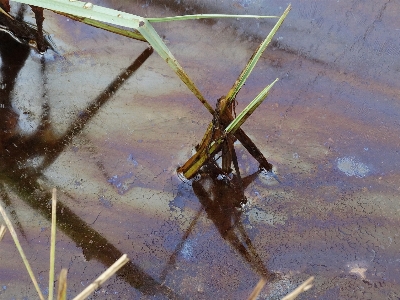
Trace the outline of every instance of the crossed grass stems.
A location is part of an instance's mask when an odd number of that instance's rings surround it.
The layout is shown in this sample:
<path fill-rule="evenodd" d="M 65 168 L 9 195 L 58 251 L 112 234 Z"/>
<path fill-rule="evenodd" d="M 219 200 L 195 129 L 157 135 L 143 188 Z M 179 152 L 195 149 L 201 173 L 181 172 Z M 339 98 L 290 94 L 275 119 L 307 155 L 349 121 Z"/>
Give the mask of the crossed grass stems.
<path fill-rule="evenodd" d="M 249 152 L 260 164 L 260 168 L 271 171 L 272 167 L 251 140 L 240 127 L 268 95 L 271 89 L 278 79 L 268 85 L 237 117 L 235 111 L 236 95 L 249 77 L 257 62 L 291 9 L 289 5 L 267 37 L 256 50 L 232 87 L 226 96 L 222 97 L 218 100 L 216 109 L 212 108 L 180 65 L 151 25 L 152 22 L 159 22 L 205 18 L 230 17 L 271 18 L 279 18 L 274 16 L 217 15 L 202 15 L 182 16 L 166 18 L 144 18 L 79 1 L 69 0 L 58 1 L 48 0 L 15 0 L 18 2 L 31 5 L 36 17 L 38 28 L 38 32 L 36 40 L 39 51 L 43 51 L 50 46 L 43 36 L 42 30 L 43 16 L 43 7 L 75 20 L 125 36 L 135 39 L 148 42 L 154 49 L 167 63 L 213 116 L 213 120 L 209 125 L 201 142 L 196 148 L 197 152 L 182 166 L 178 169 L 178 173 L 189 179 L 196 175 L 202 166 L 210 160 L 214 160 L 217 153 L 222 150 L 222 165 L 221 172 L 226 173 L 231 172 L 231 165 L 233 161 L 236 174 L 240 177 L 235 151 L 233 145 L 237 138 Z M 1 9 L 1 13 L 12 19 L 14 18 Z M 115 26 L 123 26 L 134 30 L 127 30 Z"/>
<path fill-rule="evenodd" d="M 212 14 L 191 15 L 162 18 L 146 18 L 95 5 L 89 2 L 84 2 L 73 0 L 14 0 L 17 2 L 27 4 L 33 7 L 38 26 L 37 45 L 40 51 L 45 49 L 44 40 L 42 32 L 43 9 L 47 9 L 83 23 L 131 38 L 149 43 L 154 49 L 167 63 L 204 106 L 213 115 L 213 121 L 209 125 L 200 144 L 196 147 L 197 152 L 181 167 L 177 171 L 187 179 L 191 179 L 207 161 L 213 158 L 222 149 L 222 173 L 230 173 L 233 160 L 236 173 L 239 173 L 233 144 L 236 138 L 259 163 L 261 168 L 272 172 L 272 166 L 265 158 L 258 148 L 240 127 L 268 95 L 271 89 L 278 79 L 267 86 L 258 95 L 236 118 L 233 117 L 236 98 L 238 93 L 250 75 L 262 54 L 285 19 L 291 8 L 290 4 L 281 16 L 228 15 Z M 232 87 L 226 96 L 220 98 L 214 110 L 184 70 L 150 23 L 207 18 L 224 18 L 222 17 L 247 18 L 278 18 L 277 22 L 269 34 L 256 50 Z"/>

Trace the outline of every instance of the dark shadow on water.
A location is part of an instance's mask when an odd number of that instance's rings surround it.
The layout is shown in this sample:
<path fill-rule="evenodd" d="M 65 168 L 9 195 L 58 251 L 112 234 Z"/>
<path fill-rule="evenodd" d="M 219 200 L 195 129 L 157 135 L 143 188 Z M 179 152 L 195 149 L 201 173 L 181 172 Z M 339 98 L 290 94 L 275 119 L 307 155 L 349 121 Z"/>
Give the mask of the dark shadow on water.
<path fill-rule="evenodd" d="M 203 212 L 205 212 L 208 218 L 213 222 L 222 238 L 230 245 L 259 276 L 271 281 L 277 278 L 276 274 L 269 272 L 257 252 L 241 221 L 242 210 L 242 206 L 248 202 L 243 192 L 249 184 L 255 180 L 262 169 L 242 179 L 239 174 L 230 174 L 229 178 L 221 175 L 221 170 L 213 161 L 202 167 L 200 179 L 192 181 L 192 189 L 201 204 L 201 208 L 197 212 L 171 256 L 166 266 L 161 274 L 160 279 L 164 281 L 168 273 L 174 269 L 177 260 L 186 242 L 196 225 Z"/>
<path fill-rule="evenodd" d="M 33 209 L 39 212 L 47 219 L 51 220 L 50 192 L 44 191 L 38 183 L 43 171 L 53 163 L 71 142 L 132 74 L 139 68 L 153 52 L 153 48 L 148 48 L 129 66 L 123 71 L 73 121 L 65 133 L 60 137 L 56 136 L 49 121 L 50 107 L 45 100 L 46 91 L 43 92 L 43 102 L 40 124 L 35 132 L 29 135 L 22 135 L 17 131 L 19 115 L 12 107 L 12 96 L 17 76 L 25 64 L 31 50 L 27 44 L 20 43 L 8 33 L 3 31 L 0 35 L 1 75 L 0 104 L 0 197 L 10 211 L 20 233 L 25 236 L 24 230 L 18 220 L 8 191 L 10 190 Z M 143 294 L 152 295 L 160 294 L 172 299 L 181 298 L 169 288 L 163 285 L 167 273 L 174 266 L 178 255 L 204 210 L 208 217 L 215 225 L 222 238 L 244 259 L 259 276 L 272 280 L 275 276 L 267 270 L 247 234 L 241 221 L 241 205 L 245 203 L 244 189 L 255 179 L 259 172 L 242 179 L 235 174 L 230 180 L 219 180 L 217 169 L 210 163 L 201 175 L 201 179 L 193 182 L 192 187 L 202 206 L 192 221 L 188 229 L 172 255 L 160 277 L 159 282 L 131 261 L 116 274 Z M 57 208 L 57 226 L 79 246 L 87 260 L 95 259 L 108 267 L 124 254 L 78 216 L 67 206 L 59 202 Z M 36 167 L 25 164 L 30 159 L 39 156 L 44 157 L 42 164 Z M 41 63 L 41 75 L 45 84 L 46 63 L 43 57 Z"/>
<path fill-rule="evenodd" d="M 146 60 L 153 52 L 153 48 L 148 48 L 127 68 L 120 73 L 116 78 L 86 109 L 84 114 L 77 117 L 65 134 L 60 138 L 56 138 L 48 121 L 49 106 L 43 105 L 42 119 L 37 131 L 27 136 L 23 136 L 17 132 L 17 128 L 19 115 L 13 110 L 11 100 L 16 78 L 23 67 L 29 55 L 30 47 L 19 43 L 5 32 L 0 32 L 0 45 L 2 85 L 0 92 L 1 101 L 0 116 L 0 196 L 3 202 L 12 210 L 12 202 L 7 190 L 8 188 L 33 209 L 38 210 L 46 219 L 51 220 L 51 208 L 49 204 L 50 192 L 43 191 L 38 182 L 44 168 L 50 165 L 63 151 L 72 139 L 84 128 L 87 123 L 123 84 Z M 107 267 L 111 266 L 123 253 L 89 225 L 75 214 L 70 208 L 59 202 L 57 208 L 57 226 L 66 234 L 82 249 L 84 255 L 87 260 L 96 259 Z M 151 295 L 160 294 L 172 299 L 179 298 L 172 290 L 160 283 L 131 261 L 121 269 L 117 273 L 122 279 L 144 294 Z M 37 156 L 44 156 L 44 164 L 38 167 L 26 166 L 27 159 Z M 21 234 L 25 235 L 18 220 L 14 219 Z M 42 59 L 42 76 L 46 62 Z"/>
<path fill-rule="evenodd" d="M 203 207 L 208 217 L 215 225 L 222 238 L 228 242 L 234 250 L 238 252 L 243 258 L 252 268 L 256 272 L 261 276 L 269 280 L 273 279 L 274 274 L 269 272 L 265 267 L 243 226 L 241 221 L 242 207 L 247 201 L 243 190 L 257 177 L 259 171 L 242 179 L 235 174 L 229 179 L 226 177 L 221 177 L 219 170 L 214 164 L 210 163 L 206 167 L 199 180 L 192 182 L 193 190 Z"/>

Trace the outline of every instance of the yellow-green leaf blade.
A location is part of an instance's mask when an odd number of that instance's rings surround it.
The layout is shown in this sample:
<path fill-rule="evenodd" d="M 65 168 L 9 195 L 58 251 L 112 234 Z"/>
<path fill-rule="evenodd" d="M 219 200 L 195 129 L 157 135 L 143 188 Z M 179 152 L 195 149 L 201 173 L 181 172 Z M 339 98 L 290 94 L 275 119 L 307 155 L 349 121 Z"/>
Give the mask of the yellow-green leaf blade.
<path fill-rule="evenodd" d="M 273 16 L 251 15 L 240 15 L 218 14 L 196 14 L 194 15 L 187 15 L 170 17 L 156 18 L 146 18 L 148 21 L 153 23 L 156 22 L 163 22 L 176 21 L 189 20 L 216 18 L 252 18 L 256 19 L 275 18 L 279 18 L 279 16 Z"/>
<path fill-rule="evenodd" d="M 248 63 L 239 76 L 237 80 L 225 98 L 228 100 L 227 103 L 230 103 L 236 96 L 250 75 L 259 59 L 266 48 L 272 40 L 273 37 L 285 19 L 287 15 L 291 9 L 291 5 L 289 5 L 271 31 L 266 38 L 260 45 L 256 50 L 253 55 L 250 59 Z"/>

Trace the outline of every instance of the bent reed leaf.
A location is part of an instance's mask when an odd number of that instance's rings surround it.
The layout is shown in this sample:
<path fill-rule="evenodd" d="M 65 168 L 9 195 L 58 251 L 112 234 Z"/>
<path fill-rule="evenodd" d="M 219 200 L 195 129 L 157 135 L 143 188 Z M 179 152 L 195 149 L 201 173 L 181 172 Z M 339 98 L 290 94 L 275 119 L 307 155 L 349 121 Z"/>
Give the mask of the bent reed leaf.
<path fill-rule="evenodd" d="M 62 0 L 13 0 L 17 2 L 32 5 L 48 9 L 60 14 L 67 16 L 77 21 L 125 36 L 135 39 L 148 42 L 154 49 L 162 57 L 178 76 L 207 109 L 210 113 L 214 113 L 213 109 L 184 70 L 179 64 L 160 37 L 149 22 L 160 22 L 206 18 L 276 18 L 275 16 L 241 15 L 210 14 L 190 15 L 162 18 L 146 18 L 112 9 L 92 4 L 89 2 Z M 118 28 L 113 26 L 120 26 L 136 30 L 141 33 L 139 34 Z M 111 24 L 113 25 L 103 24 L 100 22 Z"/>
<path fill-rule="evenodd" d="M 154 18 L 146 18 L 148 21 L 153 23 L 156 22 L 165 22 L 174 21 L 191 20 L 217 18 L 252 18 L 256 19 L 275 18 L 279 18 L 279 16 L 273 16 L 251 15 L 240 15 L 218 14 L 196 14 L 194 15 L 187 15 L 170 17 Z"/>

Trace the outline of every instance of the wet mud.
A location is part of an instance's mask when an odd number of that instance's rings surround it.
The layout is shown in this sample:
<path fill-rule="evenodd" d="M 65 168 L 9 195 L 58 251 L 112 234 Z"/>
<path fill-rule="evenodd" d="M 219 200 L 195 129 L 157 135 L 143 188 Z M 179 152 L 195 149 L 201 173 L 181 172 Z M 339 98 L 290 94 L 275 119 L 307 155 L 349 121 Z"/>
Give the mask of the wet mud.
<path fill-rule="evenodd" d="M 0 106 L 0 198 L 16 226 L 20 239 L 44 293 L 48 282 L 48 262 L 51 210 L 49 205 L 51 187 L 58 186 L 59 194 L 56 272 L 68 267 L 68 296 L 73 297 L 123 254 L 127 253 L 131 261 L 94 294 L 93 299 L 245 299 L 262 275 L 269 280 L 261 295 L 261 299 L 279 299 L 310 276 L 315 276 L 315 286 L 298 299 L 397 299 L 400 295 L 398 245 L 400 170 L 399 84 L 395 79 L 398 72 L 395 13 L 397 9 L 393 1 L 362 6 L 356 1 L 341 3 L 304 1 L 296 3 L 271 47 L 266 51 L 254 72 L 237 97 L 239 111 L 276 77 L 280 78 L 267 99 L 242 127 L 276 170 L 279 181 L 258 169 L 258 164 L 239 143 L 235 144 L 244 191 L 238 188 L 237 179 L 221 178 L 209 170 L 191 181 L 181 182 L 175 170 L 190 157 L 212 117 L 155 52 L 151 53 L 146 44 L 121 37 L 45 12 L 44 30 L 52 34 L 57 50 L 41 56 L 28 46 L 18 43 L 7 32 L 0 32 L 1 77 Z M 213 20 L 157 24 L 156 29 L 167 41 L 168 45 L 212 105 L 229 90 L 260 39 L 267 34 L 272 23 Z M 153 0 L 128 6 L 125 2 L 102 1 L 101 4 L 147 16 L 172 15 L 186 11 L 208 13 L 215 9 L 233 13 L 250 13 L 268 6 L 275 15 L 282 12 L 274 1 L 235 1 L 218 7 L 206 1 L 183 1 L 178 9 Z M 1 279 L 0 298 L 35 298 L 35 292 L 10 236 L 6 235 L 0 246 Z M 27 10 L 25 19 L 34 15 Z"/>

